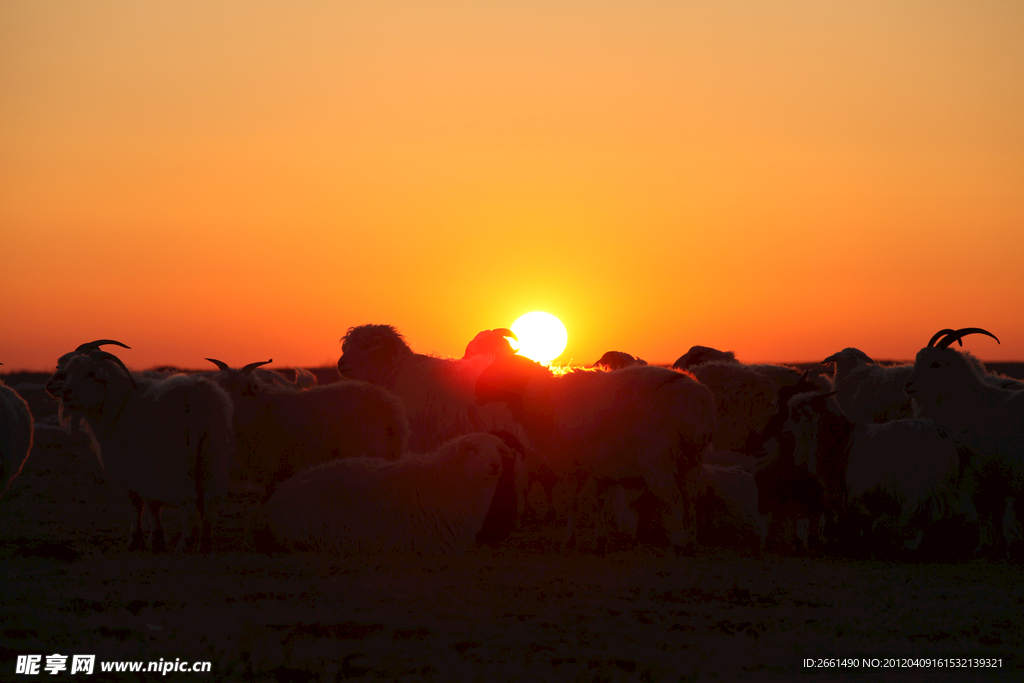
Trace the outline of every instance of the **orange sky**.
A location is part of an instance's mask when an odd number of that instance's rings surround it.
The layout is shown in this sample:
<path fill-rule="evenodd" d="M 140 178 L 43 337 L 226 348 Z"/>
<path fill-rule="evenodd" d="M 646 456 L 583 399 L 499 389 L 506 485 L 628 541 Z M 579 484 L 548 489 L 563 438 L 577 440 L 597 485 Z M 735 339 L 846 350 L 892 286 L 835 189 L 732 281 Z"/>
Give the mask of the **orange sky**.
<path fill-rule="evenodd" d="M 387 322 L 401 329 L 417 351 L 459 355 L 477 330 L 509 325 L 522 313 L 541 309 L 561 317 L 570 333 L 566 359 L 589 363 L 611 348 L 669 363 L 694 343 L 734 350 L 742 360 L 812 361 L 851 345 L 877 358 L 910 358 L 939 327 L 985 326 L 1003 341 L 975 337 L 967 346 L 984 359 L 1024 359 L 1024 4 L 1013 2 L 595 2 L 271 3 L 267 2 L 81 3 L 14 0 L 0 4 L 0 242 L 3 246 L 0 357 L 6 369 L 51 367 L 60 354 L 91 338 L 112 337 L 134 346 L 120 356 L 135 368 L 167 363 L 199 368 L 211 354 L 236 365 L 272 356 L 280 366 L 335 363 L 339 338 L 350 325 Z"/>

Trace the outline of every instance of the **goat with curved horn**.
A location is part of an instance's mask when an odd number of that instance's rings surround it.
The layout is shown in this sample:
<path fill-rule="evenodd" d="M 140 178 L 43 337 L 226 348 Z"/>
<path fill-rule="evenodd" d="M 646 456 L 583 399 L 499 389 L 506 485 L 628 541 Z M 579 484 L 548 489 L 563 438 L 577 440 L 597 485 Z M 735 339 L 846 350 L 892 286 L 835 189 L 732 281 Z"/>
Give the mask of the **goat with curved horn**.
<path fill-rule="evenodd" d="M 132 374 L 121 360 L 113 354 L 104 351 L 96 350 L 89 353 L 90 356 L 98 359 L 109 360 L 114 363 L 123 370 L 131 382 L 133 389 L 137 387 Z"/>
<path fill-rule="evenodd" d="M 75 353 L 84 353 L 98 350 L 100 346 L 113 344 L 126 349 L 132 348 L 125 344 L 115 340 L 105 339 L 84 343 L 75 349 Z"/>
<path fill-rule="evenodd" d="M 954 341 L 958 343 L 962 346 L 962 337 L 972 334 L 984 334 L 991 337 L 1000 343 L 998 338 L 990 332 L 981 328 L 962 328 L 955 331 L 950 330 L 948 334 L 937 344 L 937 348 L 948 348 Z"/>
<path fill-rule="evenodd" d="M 999 555 L 1018 550 L 1020 544 L 1018 511 L 1024 498 L 1024 392 L 1015 381 L 987 372 L 983 364 L 969 353 L 950 348 L 951 344 L 969 334 L 984 334 L 1000 342 L 994 334 L 981 328 L 963 328 L 948 333 L 933 348 L 925 347 L 918 352 L 914 368 L 903 389 L 913 399 L 915 416 L 930 419 L 947 431 L 956 434 L 972 453 L 968 467 L 977 483 L 972 498 L 976 507 L 982 540 L 978 551 Z"/>
<path fill-rule="evenodd" d="M 930 348 L 934 347 L 936 343 L 940 338 L 955 332 L 952 328 L 946 328 L 941 330 L 940 330 L 932 336 L 927 345 Z M 962 341 L 961 344 L 962 347 Z"/>
<path fill-rule="evenodd" d="M 246 365 L 240 369 L 240 372 L 245 375 L 252 373 L 252 371 L 259 367 L 273 362 L 273 359 L 269 359 L 266 361 L 258 362 L 254 362 Z"/>

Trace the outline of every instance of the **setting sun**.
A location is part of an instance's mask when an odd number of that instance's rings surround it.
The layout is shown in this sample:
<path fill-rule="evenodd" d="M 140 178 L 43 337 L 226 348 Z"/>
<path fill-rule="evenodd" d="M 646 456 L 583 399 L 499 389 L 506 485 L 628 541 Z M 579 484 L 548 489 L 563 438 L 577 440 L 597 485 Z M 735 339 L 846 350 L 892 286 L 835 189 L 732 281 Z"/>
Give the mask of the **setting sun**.
<path fill-rule="evenodd" d="M 510 328 L 518 337 L 517 353 L 538 362 L 547 363 L 558 357 L 566 347 L 568 338 L 566 329 L 558 318 L 548 313 L 542 312 L 533 312 L 522 315 Z"/>

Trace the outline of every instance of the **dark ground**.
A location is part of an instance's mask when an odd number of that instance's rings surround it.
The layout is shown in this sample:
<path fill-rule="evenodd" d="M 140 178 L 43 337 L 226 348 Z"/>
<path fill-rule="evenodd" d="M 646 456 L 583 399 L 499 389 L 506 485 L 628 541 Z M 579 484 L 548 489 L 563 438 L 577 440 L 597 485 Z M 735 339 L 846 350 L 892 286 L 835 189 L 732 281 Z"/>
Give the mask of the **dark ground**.
<path fill-rule="evenodd" d="M 1024 591 L 1019 565 L 982 560 L 953 564 L 907 564 L 814 557 L 745 557 L 726 550 L 704 549 L 696 558 L 676 559 L 668 549 L 619 543 L 606 557 L 557 554 L 561 523 L 528 523 L 498 548 L 479 546 L 463 557 L 392 556 L 372 559 L 306 554 L 267 556 L 248 551 L 243 540 L 243 521 L 254 496 L 234 495 L 216 521 L 213 555 L 127 553 L 128 505 L 122 494 L 104 481 L 93 455 L 57 431 L 39 430 L 37 447 L 0 505 L 0 680 L 34 680 L 14 673 L 17 654 L 97 654 L 97 674 L 43 674 L 36 680 L 156 680 L 158 674 L 99 674 L 99 662 L 113 660 L 210 660 L 213 674 L 169 674 L 167 680 L 526 680 L 789 680 L 803 673 L 796 660 L 806 657 L 953 657 L 969 654 L 1003 658 L 1003 669 L 828 670 L 806 673 L 805 680 L 1023 681 Z M 177 513 L 168 513 L 169 540 L 176 540 Z"/>

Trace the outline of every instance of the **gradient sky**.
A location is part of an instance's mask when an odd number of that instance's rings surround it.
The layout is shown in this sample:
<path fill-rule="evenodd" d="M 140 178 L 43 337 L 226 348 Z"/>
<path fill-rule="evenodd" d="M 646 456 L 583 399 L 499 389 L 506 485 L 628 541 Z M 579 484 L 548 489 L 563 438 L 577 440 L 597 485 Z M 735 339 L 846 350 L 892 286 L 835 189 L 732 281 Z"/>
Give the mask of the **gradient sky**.
<path fill-rule="evenodd" d="M 694 343 L 734 350 L 741 360 L 814 361 L 849 345 L 878 358 L 909 358 L 941 327 L 982 326 L 1003 340 L 972 337 L 967 346 L 986 360 L 1024 358 L 1024 2 L 559 2 L 555 1 L 390 3 L 267 2 L 81 3 L 9 0 L 0 5 L 0 242 L 3 246 L 0 359 L 9 368 L 51 368 L 59 355 L 88 340 L 112 336 L 134 347 L 119 355 L 134 368 L 166 363 L 199 368 L 210 355 L 236 365 L 273 356 L 278 366 L 334 364 L 346 328 L 365 323 L 393 323 L 419 352 L 459 355 L 477 330 L 510 325 L 522 313 L 540 309 L 558 315 L 570 332 L 564 360 L 591 363 L 610 348 L 669 363 Z"/>

